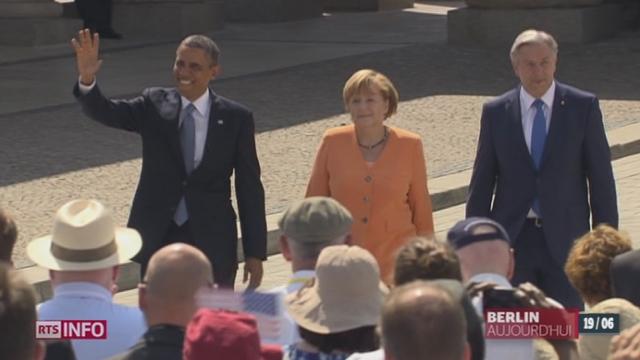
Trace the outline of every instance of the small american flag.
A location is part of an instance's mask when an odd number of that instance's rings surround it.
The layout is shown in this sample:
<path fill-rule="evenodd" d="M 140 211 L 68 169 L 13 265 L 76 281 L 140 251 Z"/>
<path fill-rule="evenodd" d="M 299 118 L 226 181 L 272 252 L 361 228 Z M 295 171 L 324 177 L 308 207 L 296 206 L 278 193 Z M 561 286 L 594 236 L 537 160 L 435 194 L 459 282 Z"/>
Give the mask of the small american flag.
<path fill-rule="evenodd" d="M 282 293 L 266 293 L 254 291 L 250 291 L 242 293 L 223 289 L 209 289 L 207 288 L 200 291 L 197 295 L 197 302 L 200 307 L 203 307 L 250 313 L 256 317 L 258 327 L 258 331 L 261 339 L 276 339 L 280 337 L 281 323 L 284 319 Z"/>

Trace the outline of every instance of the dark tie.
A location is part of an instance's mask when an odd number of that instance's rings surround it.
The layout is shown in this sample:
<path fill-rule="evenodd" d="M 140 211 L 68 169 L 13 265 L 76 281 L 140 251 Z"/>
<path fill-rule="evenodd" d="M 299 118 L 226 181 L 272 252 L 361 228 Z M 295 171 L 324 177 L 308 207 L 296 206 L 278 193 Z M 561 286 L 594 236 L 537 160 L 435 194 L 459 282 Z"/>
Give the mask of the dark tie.
<path fill-rule="evenodd" d="M 546 121 L 544 113 L 544 101 L 537 99 L 533 102 L 532 106 L 536 108 L 536 112 L 534 118 L 531 139 L 531 155 L 537 170 L 541 169 L 540 168 L 547 134 L 546 129 Z M 534 198 L 532 207 L 538 216 L 542 216 L 538 197 Z"/>
<path fill-rule="evenodd" d="M 193 171 L 195 162 L 194 158 L 195 150 L 195 121 L 193 117 L 193 112 L 195 108 L 193 104 L 189 104 L 183 111 L 182 124 L 180 130 L 180 137 L 183 157 L 185 168 L 187 175 Z M 179 202 L 178 207 L 174 216 L 174 220 L 177 225 L 183 225 L 188 219 L 188 212 L 186 206 L 185 196 L 183 195 Z"/>
<path fill-rule="evenodd" d="M 193 112 L 195 108 L 193 104 L 189 104 L 185 109 L 180 132 L 182 150 L 186 173 L 190 174 L 194 167 L 195 141 L 195 121 L 193 117 Z"/>

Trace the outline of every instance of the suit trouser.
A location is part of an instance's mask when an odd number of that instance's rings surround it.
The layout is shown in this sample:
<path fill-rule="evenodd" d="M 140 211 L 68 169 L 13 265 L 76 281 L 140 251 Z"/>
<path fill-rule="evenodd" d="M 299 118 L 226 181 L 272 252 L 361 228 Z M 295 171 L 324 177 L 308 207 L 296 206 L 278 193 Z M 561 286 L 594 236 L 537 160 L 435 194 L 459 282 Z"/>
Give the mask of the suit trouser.
<path fill-rule="evenodd" d="M 538 224 L 532 219 L 527 219 L 513 246 L 515 254 L 515 269 L 512 284 L 516 286 L 521 283 L 526 282 L 530 282 L 541 289 L 548 296 L 558 301 L 567 308 L 576 308 L 583 309 L 583 302 L 576 290 L 569 281 L 564 271 L 564 264 L 560 265 L 556 263 L 551 254 L 546 243 L 543 229 L 544 221 Z"/>
<path fill-rule="evenodd" d="M 163 246 L 169 245 L 175 243 L 185 243 L 197 247 L 189 225 L 189 220 L 180 226 L 179 226 L 172 221 L 170 225 L 164 240 Z M 213 276 L 215 283 L 219 286 L 233 289 L 234 286 L 237 269 L 232 269 L 217 267 L 215 263 L 212 264 L 213 270 Z M 141 264 L 141 278 L 143 278 L 146 271 L 147 264 Z"/>
<path fill-rule="evenodd" d="M 98 32 L 103 31 L 110 30 L 111 28 L 112 0 L 75 0 L 77 10 L 84 23 L 84 27 Z"/>

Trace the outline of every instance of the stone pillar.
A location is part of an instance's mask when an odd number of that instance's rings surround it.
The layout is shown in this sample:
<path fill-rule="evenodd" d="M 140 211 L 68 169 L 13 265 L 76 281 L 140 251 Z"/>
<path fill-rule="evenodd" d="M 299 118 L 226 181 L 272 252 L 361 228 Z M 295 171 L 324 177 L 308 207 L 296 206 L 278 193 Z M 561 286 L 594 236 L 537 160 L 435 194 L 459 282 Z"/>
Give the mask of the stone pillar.
<path fill-rule="evenodd" d="M 225 17 L 228 21 L 251 22 L 275 22 L 290 21 L 318 17 L 322 16 L 323 8 L 323 0 L 224 0 L 225 13 Z"/>
<path fill-rule="evenodd" d="M 69 41 L 82 24 L 80 20 L 62 18 L 63 6 L 51 0 L 0 0 L 0 45 L 28 46 L 61 43 Z"/>
<path fill-rule="evenodd" d="M 454 10 L 448 12 L 448 40 L 449 44 L 487 46 L 509 46 L 518 34 L 525 29 L 532 28 L 546 31 L 553 35 L 559 43 L 585 43 L 600 40 L 614 35 L 621 29 L 623 21 L 622 7 L 618 4 L 612 3 L 602 3 L 602 0 L 466 0 L 468 7 Z"/>
<path fill-rule="evenodd" d="M 175 38 L 181 38 L 187 35 L 197 33 L 204 33 L 224 28 L 224 12 L 222 0 L 114 0 L 113 9 L 112 24 L 115 29 L 128 39 L 143 38 L 162 38 L 166 39 Z"/>

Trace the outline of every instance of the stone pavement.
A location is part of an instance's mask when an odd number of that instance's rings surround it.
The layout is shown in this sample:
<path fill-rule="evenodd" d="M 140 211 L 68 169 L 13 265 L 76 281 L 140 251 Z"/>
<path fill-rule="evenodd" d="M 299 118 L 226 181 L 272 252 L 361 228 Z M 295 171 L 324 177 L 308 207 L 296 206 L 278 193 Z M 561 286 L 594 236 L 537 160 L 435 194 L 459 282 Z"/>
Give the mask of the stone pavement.
<path fill-rule="evenodd" d="M 278 24 L 233 24 L 221 32 L 210 34 L 222 44 L 224 75 L 213 84 L 217 92 L 246 104 L 254 110 L 258 132 L 257 141 L 267 196 L 267 212 L 274 214 L 302 196 L 317 145 L 325 129 L 348 121 L 339 98 L 344 81 L 354 71 L 363 67 L 372 67 L 387 73 L 399 88 L 402 100 L 399 114 L 390 120 L 390 124 L 415 131 L 423 137 L 431 180 L 469 169 L 473 160 L 482 102 L 515 85 L 516 81 L 511 72 L 506 49 L 500 51 L 446 46 L 446 19 L 443 15 L 445 2 L 431 7 L 421 5 L 410 11 L 335 14 L 318 19 Z M 140 144 L 138 137 L 93 124 L 81 114 L 69 92 L 75 79 L 73 59 L 66 47 L 30 49 L 0 49 L 0 183 L 0 205 L 9 209 L 16 215 L 21 233 L 15 256 L 18 267 L 31 264 L 24 256 L 24 247 L 29 239 L 45 234 L 50 230 L 52 214 L 61 204 L 74 197 L 91 197 L 101 199 L 114 210 L 118 223 L 125 223 L 139 171 Z M 630 32 L 605 42 L 560 48 L 559 79 L 594 92 L 600 96 L 608 130 L 636 123 L 640 117 L 640 32 Z M 146 43 L 105 43 L 104 66 L 98 78 L 105 93 L 114 96 L 139 93 L 145 85 L 171 85 L 170 70 L 176 42 Z"/>
<path fill-rule="evenodd" d="M 620 221 L 620 229 L 626 231 L 631 237 L 635 248 L 640 247 L 640 154 L 626 157 L 613 162 L 614 172 L 617 186 Z M 271 256 L 265 264 L 265 272 L 263 284 L 260 289 L 268 289 L 287 283 L 290 273 L 290 265 L 280 254 Z M 447 230 L 464 217 L 464 204 L 434 212 L 434 220 L 438 238 L 445 240 Z M 118 303 L 137 305 L 137 290 L 129 290 L 117 294 L 115 298 Z M 240 289 L 244 288 L 240 280 L 236 280 L 236 288 Z M 640 137 L 640 132 L 635 135 Z"/>

